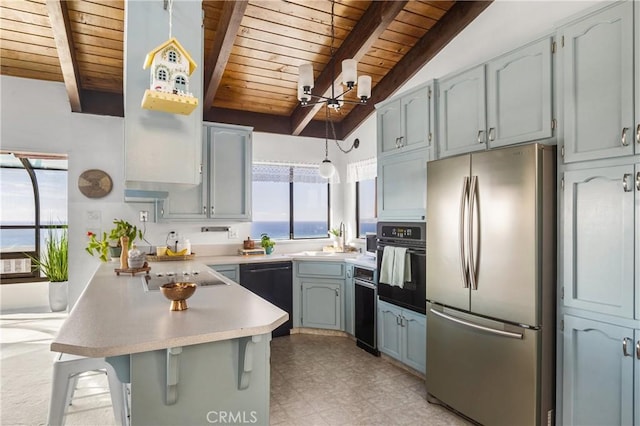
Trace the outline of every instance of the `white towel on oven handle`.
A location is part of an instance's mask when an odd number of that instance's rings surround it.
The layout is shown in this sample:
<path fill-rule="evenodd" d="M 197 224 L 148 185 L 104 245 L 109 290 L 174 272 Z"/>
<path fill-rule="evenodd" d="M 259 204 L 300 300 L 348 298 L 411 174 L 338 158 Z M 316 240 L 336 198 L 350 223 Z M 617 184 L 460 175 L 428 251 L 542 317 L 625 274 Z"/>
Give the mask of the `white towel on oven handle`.
<path fill-rule="evenodd" d="M 395 248 L 390 246 L 385 246 L 383 250 L 380 273 L 379 282 L 392 285 L 392 278 L 394 269 L 395 253 Z"/>
<path fill-rule="evenodd" d="M 390 285 L 396 286 L 403 288 L 405 282 L 411 280 L 411 268 L 409 254 L 406 247 L 394 247 L 394 264 L 391 281 Z"/>

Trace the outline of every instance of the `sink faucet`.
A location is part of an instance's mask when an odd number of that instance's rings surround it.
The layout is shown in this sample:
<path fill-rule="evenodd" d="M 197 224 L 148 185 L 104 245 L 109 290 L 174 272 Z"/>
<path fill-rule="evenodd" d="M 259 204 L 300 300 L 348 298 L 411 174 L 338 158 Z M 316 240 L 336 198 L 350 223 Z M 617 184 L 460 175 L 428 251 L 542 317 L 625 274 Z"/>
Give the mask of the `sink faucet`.
<path fill-rule="evenodd" d="M 346 228 L 343 222 L 341 222 L 339 230 L 340 231 L 341 243 L 341 248 L 342 252 L 345 252 L 346 240 L 345 242 L 346 234 Z"/>

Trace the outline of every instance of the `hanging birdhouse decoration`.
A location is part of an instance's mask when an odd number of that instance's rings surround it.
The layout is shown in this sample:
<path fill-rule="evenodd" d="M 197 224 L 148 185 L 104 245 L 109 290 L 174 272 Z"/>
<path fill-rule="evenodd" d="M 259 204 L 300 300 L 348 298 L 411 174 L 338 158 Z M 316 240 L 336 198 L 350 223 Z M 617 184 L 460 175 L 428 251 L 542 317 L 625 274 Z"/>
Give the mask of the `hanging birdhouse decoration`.
<path fill-rule="evenodd" d="M 189 54 L 176 39 L 172 37 L 148 53 L 145 59 L 143 69 L 150 68 L 150 87 L 145 92 L 142 102 L 142 107 L 146 109 L 184 115 L 188 115 L 198 106 L 198 100 L 189 90 L 189 78 L 197 66 Z"/>

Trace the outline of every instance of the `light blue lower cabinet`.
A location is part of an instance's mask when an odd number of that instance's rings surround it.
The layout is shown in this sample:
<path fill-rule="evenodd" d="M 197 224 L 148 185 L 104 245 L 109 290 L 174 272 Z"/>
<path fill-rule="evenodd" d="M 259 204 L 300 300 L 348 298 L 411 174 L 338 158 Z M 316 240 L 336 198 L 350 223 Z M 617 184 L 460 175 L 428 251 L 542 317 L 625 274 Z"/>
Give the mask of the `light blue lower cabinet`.
<path fill-rule="evenodd" d="M 208 266 L 221 274 L 239 284 L 239 264 L 225 264 L 223 265 L 208 265 Z"/>
<path fill-rule="evenodd" d="M 640 353 L 637 353 L 636 344 L 640 344 L 640 333 L 633 329 L 565 314 L 564 319 L 563 399 L 563 412 L 562 425 L 638 425 L 640 413 L 636 413 L 636 418 L 634 423 L 634 361 L 636 365 L 636 382 L 639 380 L 637 371 L 640 367 Z M 640 406 L 636 400 L 636 412 Z M 636 388 L 640 387 L 637 382 Z"/>
<path fill-rule="evenodd" d="M 426 369 L 426 316 L 409 310 L 403 310 L 402 313 L 401 325 L 404 329 L 403 352 L 403 356 L 402 361 L 406 364 L 418 371 L 425 373 Z"/>
<path fill-rule="evenodd" d="M 377 308 L 378 336 L 378 349 L 383 353 L 398 360 L 402 360 L 401 349 L 401 338 L 400 321 L 401 309 L 393 305 L 383 302 L 379 300 Z"/>
<path fill-rule="evenodd" d="M 302 301 L 302 327 L 319 328 L 337 330 L 342 330 L 344 312 L 343 293 L 344 280 L 328 280 L 308 278 L 306 279 L 301 279 Z"/>
<path fill-rule="evenodd" d="M 426 316 L 382 301 L 378 300 L 377 316 L 378 330 L 378 349 L 383 353 L 399 361 L 420 372 L 425 373 L 426 369 Z"/>

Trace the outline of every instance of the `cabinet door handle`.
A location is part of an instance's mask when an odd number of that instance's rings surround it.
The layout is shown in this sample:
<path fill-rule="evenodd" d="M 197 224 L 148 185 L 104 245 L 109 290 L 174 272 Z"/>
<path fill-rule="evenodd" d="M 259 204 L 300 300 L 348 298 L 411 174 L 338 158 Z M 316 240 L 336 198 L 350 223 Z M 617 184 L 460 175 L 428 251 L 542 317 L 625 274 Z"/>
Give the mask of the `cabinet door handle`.
<path fill-rule="evenodd" d="M 633 174 L 627 173 L 623 175 L 623 183 L 622 181 L 623 187 L 625 192 L 631 192 L 633 189 L 630 184 L 630 180 Z"/>
<path fill-rule="evenodd" d="M 494 129 L 493 127 L 489 129 L 489 141 L 494 141 L 495 139 L 495 127 Z"/>
<path fill-rule="evenodd" d="M 398 136 L 395 140 L 395 147 L 398 148 L 399 148 L 399 138 Z"/>
<path fill-rule="evenodd" d="M 636 188 L 639 192 L 640 191 L 640 171 L 636 173 L 636 178 L 635 180 Z"/>
<path fill-rule="evenodd" d="M 335 291 L 336 297 L 339 297 L 339 291 L 336 287 Z"/>
<path fill-rule="evenodd" d="M 621 142 L 623 146 L 628 146 L 629 144 L 626 138 L 626 136 L 628 129 L 629 128 L 625 127 L 622 129 Z"/>
<path fill-rule="evenodd" d="M 484 136 L 483 138 L 484 131 L 479 129 L 477 137 L 477 142 L 481 144 L 484 143 Z"/>
<path fill-rule="evenodd" d="M 402 324 L 400 316 L 395 316 L 396 318 L 396 324 L 399 326 L 403 325 Z"/>
<path fill-rule="evenodd" d="M 638 340 L 636 344 L 636 355 L 637 359 L 639 359 L 640 361 L 640 340 Z"/>
<path fill-rule="evenodd" d="M 639 145 L 640 143 L 640 124 L 638 124 L 636 130 L 636 140 Z"/>
<path fill-rule="evenodd" d="M 631 341 L 631 339 L 626 337 L 622 339 L 623 347 L 623 355 L 632 357 L 633 355 L 628 352 L 628 349 L 629 341 Z"/>
<path fill-rule="evenodd" d="M 398 138 L 399 142 L 399 146 L 400 148 L 404 146 L 403 141 L 404 137 L 402 136 Z"/>
<path fill-rule="evenodd" d="M 214 205 L 210 206 L 210 214 L 213 214 L 214 212 L 214 206 L 212 206 Z"/>
<path fill-rule="evenodd" d="M 207 209 L 206 205 L 204 206 L 203 207 L 203 212 L 206 216 L 207 210 Z"/>

